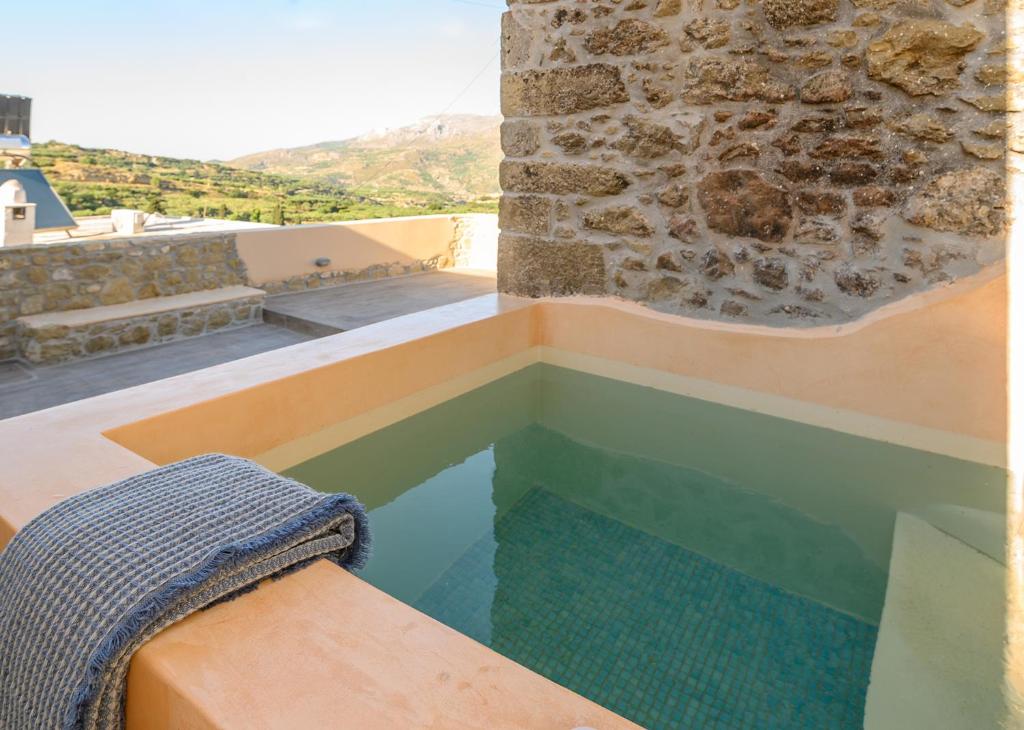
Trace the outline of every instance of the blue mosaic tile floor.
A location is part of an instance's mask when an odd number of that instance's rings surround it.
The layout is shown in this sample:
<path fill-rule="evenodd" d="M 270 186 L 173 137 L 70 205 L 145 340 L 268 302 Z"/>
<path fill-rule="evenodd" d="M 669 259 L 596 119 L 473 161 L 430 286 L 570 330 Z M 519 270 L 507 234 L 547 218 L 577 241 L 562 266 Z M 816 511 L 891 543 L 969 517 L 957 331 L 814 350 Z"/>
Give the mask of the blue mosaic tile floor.
<path fill-rule="evenodd" d="M 737 729 L 804 728 L 818 730 L 863 727 L 863 709 L 877 629 L 850 616 L 761 582 L 685 549 L 578 506 L 538 486 L 497 519 L 493 529 L 463 554 L 413 605 L 419 609 L 539 673 L 652 730 L 663 728 Z"/>

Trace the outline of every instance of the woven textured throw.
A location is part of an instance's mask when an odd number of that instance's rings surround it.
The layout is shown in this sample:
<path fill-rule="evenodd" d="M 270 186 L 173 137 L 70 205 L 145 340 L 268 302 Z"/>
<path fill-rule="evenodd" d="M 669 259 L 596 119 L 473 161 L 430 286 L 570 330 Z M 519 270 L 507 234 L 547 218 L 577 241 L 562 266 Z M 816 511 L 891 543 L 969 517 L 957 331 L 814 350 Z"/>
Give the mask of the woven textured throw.
<path fill-rule="evenodd" d="M 362 506 L 347 494 L 321 494 L 243 459 L 209 454 L 164 467 L 68 499 L 41 514 L 20 530 L 0 555 L 0 729 L 13 730 L 68 728 L 121 728 L 124 724 L 124 695 L 129 662 L 134 652 L 155 634 L 192 613 L 252 589 L 263 579 L 278 576 L 324 558 L 350 570 L 363 566 L 370 541 Z"/>

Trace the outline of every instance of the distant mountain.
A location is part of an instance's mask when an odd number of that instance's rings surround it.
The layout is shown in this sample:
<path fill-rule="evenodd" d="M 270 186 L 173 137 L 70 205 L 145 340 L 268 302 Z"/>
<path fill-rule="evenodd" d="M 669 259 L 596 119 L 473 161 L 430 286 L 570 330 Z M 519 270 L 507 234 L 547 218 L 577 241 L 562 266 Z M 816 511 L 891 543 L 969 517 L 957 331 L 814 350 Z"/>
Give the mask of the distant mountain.
<path fill-rule="evenodd" d="M 499 194 L 498 166 L 502 158 L 500 146 L 500 117 L 469 115 L 443 115 L 426 118 L 410 126 L 374 132 L 355 138 L 290 149 L 280 149 L 248 155 L 224 164 L 246 170 L 319 180 L 344 186 L 354 194 L 421 197 L 424 193 L 439 194 L 447 198 L 470 200 Z"/>

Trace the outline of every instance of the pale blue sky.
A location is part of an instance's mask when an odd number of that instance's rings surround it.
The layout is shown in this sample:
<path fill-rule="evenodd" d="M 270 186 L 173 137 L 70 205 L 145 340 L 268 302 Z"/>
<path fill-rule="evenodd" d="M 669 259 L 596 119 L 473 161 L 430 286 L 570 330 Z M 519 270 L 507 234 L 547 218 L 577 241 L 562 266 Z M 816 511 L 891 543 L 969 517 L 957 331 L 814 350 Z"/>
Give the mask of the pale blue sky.
<path fill-rule="evenodd" d="M 491 58 L 490 66 L 450 112 L 498 114 L 498 41 L 502 0 L 37 0 L 17 4 L 18 25 L 29 32 L 4 31 L 0 92 L 33 96 L 33 136 L 36 141 L 55 139 L 82 145 L 203 159 L 225 159 L 256 151 L 350 137 L 375 128 L 398 126 L 444 110 Z"/>

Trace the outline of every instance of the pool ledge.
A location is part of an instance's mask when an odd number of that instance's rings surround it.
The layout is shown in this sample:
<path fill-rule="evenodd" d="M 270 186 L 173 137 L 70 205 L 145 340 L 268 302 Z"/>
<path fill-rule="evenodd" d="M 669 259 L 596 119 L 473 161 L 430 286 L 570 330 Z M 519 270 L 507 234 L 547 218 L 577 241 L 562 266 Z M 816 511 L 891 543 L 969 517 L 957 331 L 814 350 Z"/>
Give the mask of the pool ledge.
<path fill-rule="evenodd" d="M 886 602 L 878 637 L 866 707 L 865 730 L 927 730 L 931 728 L 998 728 L 1006 716 L 1001 673 L 1006 594 L 1004 566 L 911 514 L 898 515 Z"/>
<path fill-rule="evenodd" d="M 353 727 L 536 728 L 636 729 L 634 724 L 511 661 L 388 596 L 335 566 L 319 563 L 231 602 L 192 616 L 151 640 L 131 661 L 127 711 L 130 730 L 327 727 L 343 716 Z M 449 348 L 464 340 L 460 369 L 468 372 L 527 348 L 531 333 L 530 303 L 493 296 L 404 317 L 401 322 L 375 326 L 0 422 L 0 546 L 37 513 L 73 494 L 153 468 L 156 463 L 104 435 L 120 427 L 205 404 L 231 404 L 230 397 L 276 383 L 276 396 L 241 419 L 224 412 L 206 424 L 213 430 L 241 428 L 247 418 L 280 423 L 279 404 L 323 399 L 307 376 L 338 362 L 377 372 L 376 352 L 416 368 L 420 375 L 406 373 L 404 385 L 357 388 L 345 405 L 357 411 L 389 402 L 395 392 L 414 391 L 454 375 Z M 163 431 L 159 440 L 167 449 L 181 448 L 174 431 Z M 440 343 L 418 342 L 425 336 L 445 333 L 454 338 Z M 273 434 L 276 438 L 302 427 L 295 420 Z M 489 337 L 482 341 L 474 326 L 486 321 Z M 414 354 L 401 348 L 417 342 Z"/>
<path fill-rule="evenodd" d="M 454 382 L 470 383 L 489 368 L 495 378 L 511 362 L 529 362 L 543 348 L 892 421 L 998 443 L 1005 440 L 1005 278 L 999 278 L 918 310 L 906 311 L 839 337 L 810 337 L 711 329 L 607 301 L 534 301 L 491 295 L 165 380 L 0 422 L 0 545 L 37 513 L 66 497 L 196 453 L 218 451 L 252 458 L 350 419 L 368 419 L 399 402 Z M 296 714 L 308 704 L 307 726 L 322 726 L 341 716 L 360 718 L 359 727 L 617 728 L 634 726 L 328 565 L 317 565 L 217 608 L 191 617 L 158 636 L 135 657 L 129 679 L 128 709 L 132 728 L 294 727 Z"/>
<path fill-rule="evenodd" d="M 639 727 L 547 680 L 403 604 L 335 566 L 322 562 L 265 586 L 248 597 L 199 613 L 159 634 L 136 655 L 129 675 L 127 717 L 130 730 L 163 730 L 167 728 L 303 728 L 336 727 L 340 717 L 345 727 L 365 729 L 420 728 L 468 729 L 473 728 L 529 728 L 621 730 Z"/>

